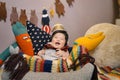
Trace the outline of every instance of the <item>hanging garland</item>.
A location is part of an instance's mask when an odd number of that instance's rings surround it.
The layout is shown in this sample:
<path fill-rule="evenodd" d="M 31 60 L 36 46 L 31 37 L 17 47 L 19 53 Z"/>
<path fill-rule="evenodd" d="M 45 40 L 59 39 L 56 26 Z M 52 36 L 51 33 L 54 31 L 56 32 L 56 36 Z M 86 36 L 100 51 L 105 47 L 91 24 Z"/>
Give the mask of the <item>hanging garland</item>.
<path fill-rule="evenodd" d="M 55 6 L 56 10 L 55 8 L 57 14 L 58 14 L 59 19 L 62 14 L 64 17 L 65 12 L 63 3 L 59 0 L 55 0 Z M 7 16 L 6 3 L 5 2 L 0 2 L 0 21 L 3 20 L 4 20 L 5 23 L 6 21 Z M 53 18 L 55 13 L 54 9 L 53 8 L 52 6 L 50 9 L 50 13 L 49 11 L 50 15 L 50 17 Z M 74 0 L 66 0 L 67 3 L 69 7 L 73 6 L 73 4 Z"/>
<path fill-rule="evenodd" d="M 0 21 L 4 20 L 5 23 L 6 21 L 7 16 L 6 3 L 4 2 L 0 2 Z"/>

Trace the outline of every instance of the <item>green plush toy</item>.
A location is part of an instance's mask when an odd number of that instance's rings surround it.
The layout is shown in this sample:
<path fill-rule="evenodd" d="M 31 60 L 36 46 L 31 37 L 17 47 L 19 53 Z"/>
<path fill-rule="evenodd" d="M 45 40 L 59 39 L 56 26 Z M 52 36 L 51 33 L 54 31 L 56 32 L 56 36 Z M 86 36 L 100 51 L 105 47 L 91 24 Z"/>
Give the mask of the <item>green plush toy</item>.
<path fill-rule="evenodd" d="M 28 33 L 27 34 L 27 30 L 24 25 L 23 26 L 20 22 L 16 22 L 16 23 L 12 25 L 12 30 L 15 36 L 16 40 L 17 41 L 12 44 L 1 53 L 0 54 L 0 65 L 2 65 L 5 60 L 10 56 L 10 52 L 11 53 L 14 53 L 15 50 L 12 51 L 14 52 L 12 52 L 11 52 L 11 48 L 14 49 L 16 49 L 16 47 L 19 47 L 21 51 L 25 54 L 30 55 L 28 56 L 33 56 L 34 55 L 32 43 Z"/>
<path fill-rule="evenodd" d="M 10 48 L 13 47 L 14 49 L 18 47 L 18 44 L 15 42 L 12 44 L 7 48 L 0 54 L 0 65 L 4 64 L 2 63 L 12 54 L 10 54 L 12 49 Z"/>

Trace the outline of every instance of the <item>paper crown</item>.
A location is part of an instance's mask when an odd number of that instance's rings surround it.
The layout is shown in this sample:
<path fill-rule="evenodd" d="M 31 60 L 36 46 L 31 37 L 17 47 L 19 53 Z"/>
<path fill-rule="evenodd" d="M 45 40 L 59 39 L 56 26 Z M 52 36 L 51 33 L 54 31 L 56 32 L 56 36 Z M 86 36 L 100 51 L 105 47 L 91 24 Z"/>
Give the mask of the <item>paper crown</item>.
<path fill-rule="evenodd" d="M 55 24 L 53 27 L 52 32 L 54 32 L 56 30 L 64 30 L 64 28 L 62 24 Z"/>

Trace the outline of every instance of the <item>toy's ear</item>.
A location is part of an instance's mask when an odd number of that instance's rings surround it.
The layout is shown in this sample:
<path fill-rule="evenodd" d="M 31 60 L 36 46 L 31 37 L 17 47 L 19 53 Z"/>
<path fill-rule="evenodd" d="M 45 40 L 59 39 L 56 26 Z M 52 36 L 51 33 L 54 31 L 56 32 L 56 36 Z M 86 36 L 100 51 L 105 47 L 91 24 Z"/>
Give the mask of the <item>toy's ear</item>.
<path fill-rule="evenodd" d="M 87 48 L 88 50 L 89 51 L 90 51 L 96 48 L 102 41 L 105 37 L 106 36 L 102 33 L 104 32 L 98 32 L 98 33 L 86 35 L 87 36 L 80 37 L 77 39 L 76 39 L 74 43 L 79 44 L 77 45 L 81 45 Z"/>
<path fill-rule="evenodd" d="M 33 56 L 34 55 L 32 42 L 28 33 L 27 34 L 27 30 L 23 24 L 19 22 L 15 22 L 17 23 L 12 25 L 12 29 L 16 39 L 16 41 L 23 52 L 25 54 L 29 54 L 27 55 Z"/>
<path fill-rule="evenodd" d="M 34 50 L 34 54 L 37 54 L 39 50 L 41 50 L 45 44 L 49 42 L 51 38 L 51 35 L 47 33 L 46 32 L 41 30 L 39 27 L 37 27 L 29 21 L 26 22 L 26 23 L 28 34 L 29 34 L 32 41 Z"/>

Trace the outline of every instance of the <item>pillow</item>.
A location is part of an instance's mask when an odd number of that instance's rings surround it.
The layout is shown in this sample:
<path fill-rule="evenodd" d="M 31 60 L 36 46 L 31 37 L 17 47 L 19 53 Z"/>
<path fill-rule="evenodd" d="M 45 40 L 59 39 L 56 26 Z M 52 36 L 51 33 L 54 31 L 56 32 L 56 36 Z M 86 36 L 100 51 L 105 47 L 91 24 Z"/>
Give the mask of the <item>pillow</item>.
<path fill-rule="evenodd" d="M 96 48 L 102 41 L 105 37 L 106 36 L 102 33 L 104 32 L 98 32 L 94 34 L 89 34 L 85 36 L 77 38 L 74 43 L 80 45 L 81 45 L 87 48 L 88 50 L 89 51 L 90 51 Z"/>
<path fill-rule="evenodd" d="M 29 21 L 26 22 L 26 23 L 28 34 L 29 34 L 33 44 L 34 54 L 36 55 L 40 49 L 41 50 L 44 46 L 44 45 L 50 41 L 51 37 L 51 35 L 46 33 L 47 32 L 43 31 L 38 27 L 33 24 Z"/>

